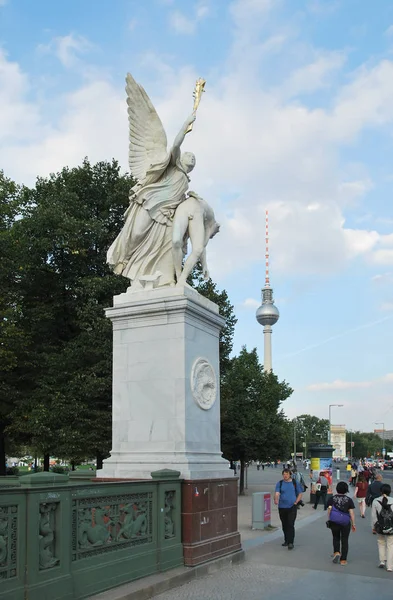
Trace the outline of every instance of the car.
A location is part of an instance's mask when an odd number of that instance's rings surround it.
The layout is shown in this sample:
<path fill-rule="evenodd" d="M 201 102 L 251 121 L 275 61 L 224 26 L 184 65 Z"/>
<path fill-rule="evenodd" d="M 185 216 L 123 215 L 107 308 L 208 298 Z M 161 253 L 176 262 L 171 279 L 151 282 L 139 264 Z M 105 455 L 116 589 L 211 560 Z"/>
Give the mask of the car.
<path fill-rule="evenodd" d="M 393 469 L 393 462 L 391 460 L 387 460 L 383 462 L 383 468 L 386 469 Z"/>

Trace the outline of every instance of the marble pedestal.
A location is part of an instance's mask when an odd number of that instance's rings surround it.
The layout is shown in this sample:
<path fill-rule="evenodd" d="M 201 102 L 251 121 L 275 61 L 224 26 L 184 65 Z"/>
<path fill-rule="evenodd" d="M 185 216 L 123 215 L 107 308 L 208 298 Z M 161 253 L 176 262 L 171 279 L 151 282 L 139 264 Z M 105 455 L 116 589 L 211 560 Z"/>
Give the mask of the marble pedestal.
<path fill-rule="evenodd" d="M 224 323 L 216 305 L 188 287 L 178 287 L 122 294 L 114 298 L 114 306 L 105 312 L 113 324 L 113 438 L 111 455 L 97 473 L 97 478 L 138 479 L 150 479 L 152 471 L 168 468 L 180 471 L 180 477 L 189 480 L 232 477 L 228 461 L 222 458 L 220 444 L 219 357 L 219 332 Z"/>

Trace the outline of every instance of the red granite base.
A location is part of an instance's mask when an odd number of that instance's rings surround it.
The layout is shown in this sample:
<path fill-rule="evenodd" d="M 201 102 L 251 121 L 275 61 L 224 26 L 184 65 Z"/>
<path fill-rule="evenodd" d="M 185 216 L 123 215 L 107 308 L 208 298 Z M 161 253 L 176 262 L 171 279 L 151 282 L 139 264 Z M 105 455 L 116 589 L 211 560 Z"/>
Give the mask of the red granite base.
<path fill-rule="evenodd" d="M 223 479 L 185 480 L 182 484 L 182 528 L 184 560 L 186 566 L 195 566 L 201 563 L 241 550 L 241 541 L 237 523 L 238 497 L 237 478 Z"/>

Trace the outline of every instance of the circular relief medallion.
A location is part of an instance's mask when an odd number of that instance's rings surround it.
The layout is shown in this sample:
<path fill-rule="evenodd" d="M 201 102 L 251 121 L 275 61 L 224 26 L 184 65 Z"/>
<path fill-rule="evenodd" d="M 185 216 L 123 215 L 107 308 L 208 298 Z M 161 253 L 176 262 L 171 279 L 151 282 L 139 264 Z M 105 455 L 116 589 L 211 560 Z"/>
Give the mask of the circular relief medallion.
<path fill-rule="evenodd" d="M 217 385 L 216 376 L 213 368 L 207 359 L 200 357 L 194 362 L 191 373 L 191 388 L 194 399 L 200 408 L 207 410 L 211 408 L 215 402 L 217 397 Z"/>

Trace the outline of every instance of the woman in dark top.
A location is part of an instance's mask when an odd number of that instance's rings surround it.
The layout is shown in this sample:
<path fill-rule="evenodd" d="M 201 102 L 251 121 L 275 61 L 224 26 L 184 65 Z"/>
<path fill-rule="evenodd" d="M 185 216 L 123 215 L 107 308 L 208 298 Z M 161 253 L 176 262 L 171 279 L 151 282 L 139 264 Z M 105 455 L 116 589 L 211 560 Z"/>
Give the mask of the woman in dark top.
<path fill-rule="evenodd" d="M 333 562 L 337 564 L 346 565 L 348 552 L 348 542 L 350 531 L 356 531 L 355 522 L 355 515 L 354 510 L 355 506 L 352 499 L 346 495 L 348 492 L 348 484 L 342 481 L 337 484 L 336 488 L 337 494 L 333 495 L 328 501 L 328 516 L 330 528 L 333 536 L 333 549 L 334 551 Z"/>

